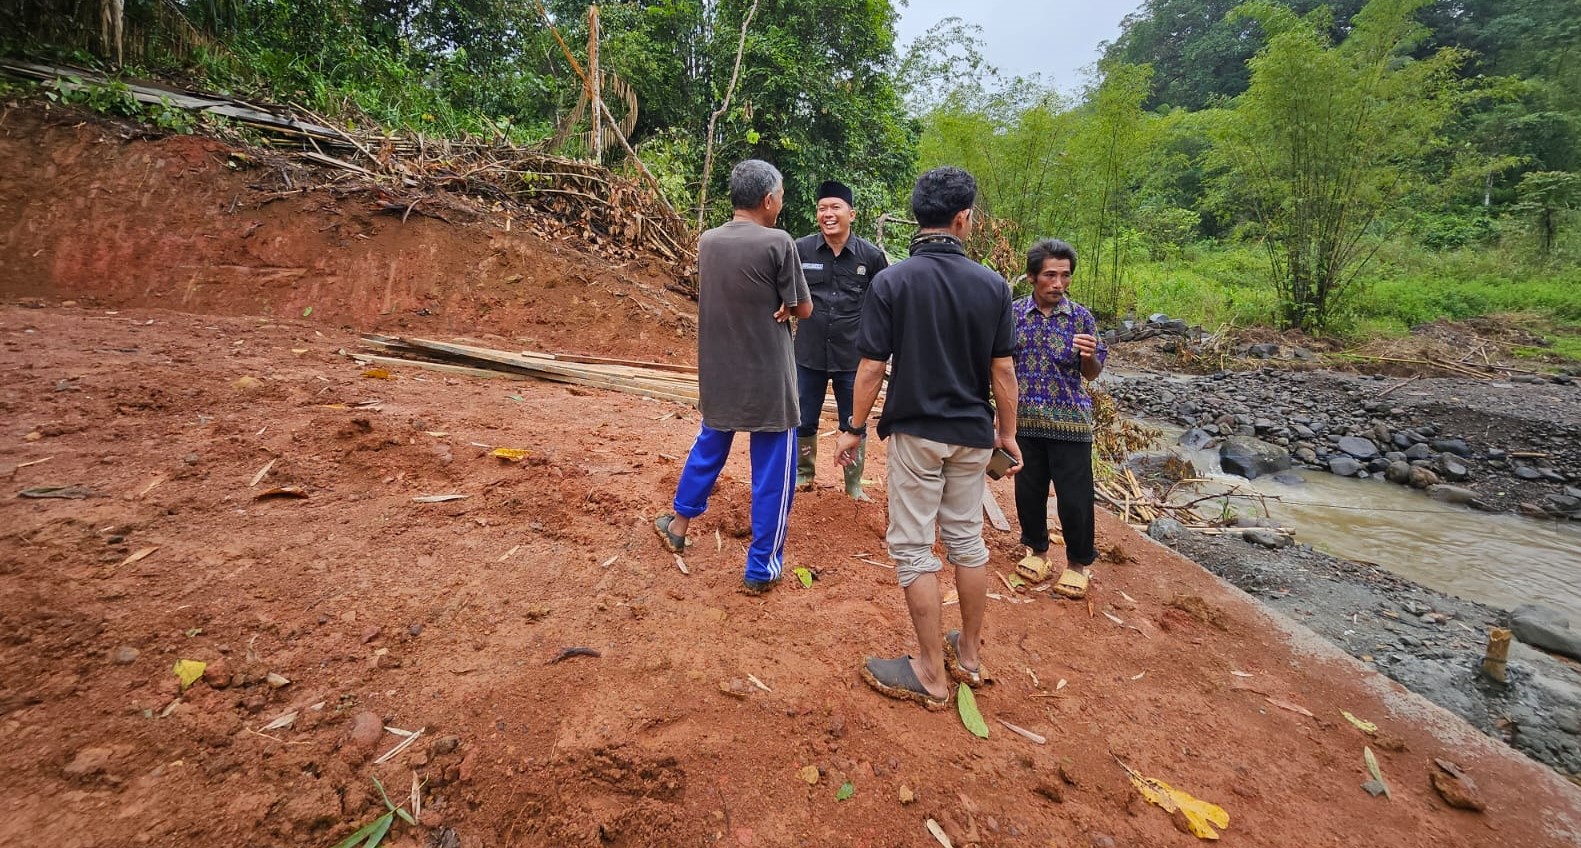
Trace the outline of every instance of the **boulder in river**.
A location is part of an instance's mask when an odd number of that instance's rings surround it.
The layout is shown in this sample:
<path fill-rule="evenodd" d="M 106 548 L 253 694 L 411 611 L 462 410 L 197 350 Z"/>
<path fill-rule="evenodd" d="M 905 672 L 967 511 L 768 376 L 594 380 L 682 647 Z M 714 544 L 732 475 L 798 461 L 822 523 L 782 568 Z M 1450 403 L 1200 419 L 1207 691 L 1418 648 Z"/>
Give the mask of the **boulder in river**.
<path fill-rule="evenodd" d="M 1328 470 L 1337 476 L 1346 477 L 1356 476 L 1364 468 L 1361 464 L 1349 456 L 1336 456 L 1328 460 Z"/>
<path fill-rule="evenodd" d="M 1409 484 L 1412 488 L 1424 489 L 1440 483 L 1440 479 L 1434 472 L 1427 468 L 1421 467 L 1413 467 L 1410 473 Z"/>
<path fill-rule="evenodd" d="M 1235 474 L 1251 479 L 1259 476 L 1289 469 L 1291 465 L 1290 453 L 1282 447 L 1247 436 L 1230 436 L 1220 446 L 1221 467 L 1226 473 Z"/>
<path fill-rule="evenodd" d="M 1581 635 L 1571 631 L 1569 619 L 1558 611 L 1535 604 L 1522 604 L 1511 611 L 1511 628 L 1516 638 L 1529 645 L 1581 660 Z"/>
<path fill-rule="evenodd" d="M 1176 443 L 1189 450 L 1199 450 L 1204 448 L 1216 437 L 1211 433 L 1199 427 L 1195 427 L 1182 432 Z"/>
<path fill-rule="evenodd" d="M 1368 460 L 1380 455 L 1377 446 L 1372 440 L 1366 438 L 1353 436 L 1345 436 L 1339 438 L 1337 446 L 1339 450 L 1359 460 Z"/>
<path fill-rule="evenodd" d="M 1384 473 L 1387 481 L 1401 485 L 1406 485 L 1410 483 L 1412 468 L 1409 463 L 1402 460 L 1398 460 L 1389 463 Z"/>
<path fill-rule="evenodd" d="M 1468 504 L 1477 497 L 1477 493 L 1467 488 L 1443 484 L 1429 486 L 1426 491 L 1429 497 L 1442 502 L 1454 504 Z"/>

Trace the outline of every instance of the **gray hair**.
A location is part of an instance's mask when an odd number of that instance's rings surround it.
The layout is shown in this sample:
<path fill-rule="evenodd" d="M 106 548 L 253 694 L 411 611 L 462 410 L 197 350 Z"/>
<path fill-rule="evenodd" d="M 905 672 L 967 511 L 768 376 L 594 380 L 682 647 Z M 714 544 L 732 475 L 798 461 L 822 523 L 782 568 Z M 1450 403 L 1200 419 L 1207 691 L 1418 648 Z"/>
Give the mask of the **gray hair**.
<path fill-rule="evenodd" d="M 783 187 L 783 176 L 773 165 L 761 160 L 749 159 L 741 162 L 733 168 L 730 178 L 730 195 L 733 208 L 741 210 L 756 209 L 761 205 L 765 197 Z"/>

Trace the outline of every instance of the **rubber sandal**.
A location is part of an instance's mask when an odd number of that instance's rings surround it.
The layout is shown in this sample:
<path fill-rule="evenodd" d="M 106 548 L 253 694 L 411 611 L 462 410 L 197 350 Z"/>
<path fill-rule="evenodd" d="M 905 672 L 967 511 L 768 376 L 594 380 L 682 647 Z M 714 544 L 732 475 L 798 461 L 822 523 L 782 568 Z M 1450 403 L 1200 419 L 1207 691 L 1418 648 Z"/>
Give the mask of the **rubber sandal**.
<path fill-rule="evenodd" d="M 665 548 L 674 554 L 685 554 L 686 537 L 673 534 L 669 530 L 672 522 L 676 516 L 672 514 L 665 514 L 658 517 L 654 523 L 654 528 Z"/>
<path fill-rule="evenodd" d="M 911 667 L 909 655 L 887 660 L 871 657 L 867 658 L 861 670 L 861 676 L 868 685 L 880 693 L 888 697 L 916 702 L 930 711 L 943 711 L 951 705 L 948 696 L 942 699 L 934 698 L 919 681 Z"/>
<path fill-rule="evenodd" d="M 965 684 L 974 689 L 981 688 L 984 684 L 992 684 L 992 678 L 986 674 L 980 663 L 978 671 L 971 671 L 961 664 L 959 657 L 959 648 L 960 630 L 951 630 L 946 634 L 944 648 L 947 668 L 952 679 L 959 683 Z"/>
<path fill-rule="evenodd" d="M 1063 572 L 1053 588 L 1054 592 L 1071 599 L 1079 600 L 1085 597 L 1089 585 L 1090 577 L 1085 571 L 1067 567 Z"/>
<path fill-rule="evenodd" d="M 743 578 L 741 589 L 744 594 L 755 596 L 759 596 L 768 593 L 781 583 L 782 577 L 767 581 L 759 581 Z"/>

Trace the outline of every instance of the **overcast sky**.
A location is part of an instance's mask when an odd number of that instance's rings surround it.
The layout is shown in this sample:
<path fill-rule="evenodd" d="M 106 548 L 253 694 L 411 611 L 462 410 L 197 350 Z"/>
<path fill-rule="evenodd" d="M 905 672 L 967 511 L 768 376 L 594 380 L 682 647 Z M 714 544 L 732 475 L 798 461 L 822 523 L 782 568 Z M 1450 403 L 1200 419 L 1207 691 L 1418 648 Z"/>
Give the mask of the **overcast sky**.
<path fill-rule="evenodd" d="M 987 61 L 1009 75 L 1041 74 L 1046 82 L 1067 93 L 1074 93 L 1086 82 L 1083 69 L 1100 58 L 1099 43 L 1117 37 L 1121 19 L 1141 5 L 1142 0 L 946 0 L 911 0 L 904 6 L 897 0 L 899 45 L 902 52 L 911 41 L 944 18 L 954 16 L 981 26 Z"/>

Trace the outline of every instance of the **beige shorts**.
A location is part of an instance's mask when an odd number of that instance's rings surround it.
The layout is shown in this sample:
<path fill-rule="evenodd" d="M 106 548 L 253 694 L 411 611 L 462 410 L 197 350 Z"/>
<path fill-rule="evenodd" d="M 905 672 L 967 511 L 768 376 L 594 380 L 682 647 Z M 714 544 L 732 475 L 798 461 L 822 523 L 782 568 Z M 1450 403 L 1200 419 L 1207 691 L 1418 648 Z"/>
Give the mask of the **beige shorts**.
<path fill-rule="evenodd" d="M 952 445 L 898 432 L 889 438 L 887 471 L 889 524 L 886 539 L 901 587 L 907 587 L 921 575 L 940 571 L 943 563 L 932 553 L 936 534 L 943 539 L 948 560 L 959 567 L 981 567 L 989 560 L 989 552 L 982 538 L 984 474 L 993 449 Z"/>

